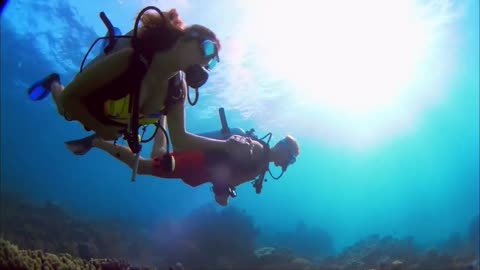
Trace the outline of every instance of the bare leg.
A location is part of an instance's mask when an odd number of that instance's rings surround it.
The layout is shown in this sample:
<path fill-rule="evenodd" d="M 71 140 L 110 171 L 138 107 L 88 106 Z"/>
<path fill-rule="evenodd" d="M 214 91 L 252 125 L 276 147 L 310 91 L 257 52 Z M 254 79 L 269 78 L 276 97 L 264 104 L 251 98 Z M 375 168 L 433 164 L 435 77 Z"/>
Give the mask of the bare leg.
<path fill-rule="evenodd" d="M 57 107 L 57 110 L 60 115 L 64 116 L 64 109 L 63 105 L 60 101 L 60 97 L 65 87 L 58 82 L 56 81 L 51 84 L 50 89 L 53 99 Z"/>
<path fill-rule="evenodd" d="M 135 163 L 136 158 L 134 154 L 130 150 L 130 149 L 124 146 L 120 145 L 115 145 L 111 142 L 105 141 L 99 138 L 95 138 L 92 143 L 94 147 L 98 148 L 108 153 L 112 156 L 119 160 L 131 168 L 133 168 Z M 152 175 L 153 171 L 153 163 L 151 159 L 145 159 L 140 156 L 137 173 L 143 175 Z"/>

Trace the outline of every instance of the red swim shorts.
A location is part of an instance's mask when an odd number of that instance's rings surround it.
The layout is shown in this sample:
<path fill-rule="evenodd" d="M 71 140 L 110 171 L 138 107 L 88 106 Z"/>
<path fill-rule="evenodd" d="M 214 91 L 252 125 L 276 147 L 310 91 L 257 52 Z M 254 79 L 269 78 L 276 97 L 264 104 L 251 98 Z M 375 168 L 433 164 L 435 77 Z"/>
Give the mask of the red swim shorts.
<path fill-rule="evenodd" d="M 195 187 L 211 180 L 208 169 L 206 165 L 205 158 L 205 154 L 200 151 L 186 151 L 180 152 L 171 153 L 171 155 L 174 159 L 174 171 L 171 173 L 165 170 L 165 163 L 164 156 L 161 156 L 153 158 L 153 175 L 163 178 L 179 178 L 189 185 Z"/>

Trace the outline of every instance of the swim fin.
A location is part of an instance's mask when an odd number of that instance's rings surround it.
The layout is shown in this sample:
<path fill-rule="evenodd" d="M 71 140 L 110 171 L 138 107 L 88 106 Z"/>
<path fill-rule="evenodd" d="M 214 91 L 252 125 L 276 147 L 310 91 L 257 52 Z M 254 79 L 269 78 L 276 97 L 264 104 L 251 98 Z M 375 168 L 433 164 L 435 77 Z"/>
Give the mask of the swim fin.
<path fill-rule="evenodd" d="M 73 140 L 65 142 L 64 143 L 68 149 L 74 153 L 76 155 L 83 155 L 87 153 L 93 146 L 93 141 L 97 136 L 97 134 L 93 134 L 84 138 L 76 140 Z"/>
<path fill-rule="evenodd" d="M 41 80 L 33 84 L 28 90 L 28 94 L 31 100 L 36 101 L 42 100 L 43 99 L 49 95 L 50 91 L 50 87 L 52 83 L 56 81 L 60 83 L 60 79 L 59 74 L 55 73 L 52 73 Z"/>

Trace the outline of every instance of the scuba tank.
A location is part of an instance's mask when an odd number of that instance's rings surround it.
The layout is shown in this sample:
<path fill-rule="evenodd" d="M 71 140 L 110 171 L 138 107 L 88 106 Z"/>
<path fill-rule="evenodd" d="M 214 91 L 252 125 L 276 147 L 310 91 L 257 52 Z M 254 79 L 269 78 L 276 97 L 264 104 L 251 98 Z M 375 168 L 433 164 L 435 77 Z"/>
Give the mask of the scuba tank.
<path fill-rule="evenodd" d="M 249 131 L 246 131 L 240 128 L 231 128 L 229 127 L 227 122 L 224 108 L 220 108 L 219 110 L 219 114 L 221 123 L 221 129 L 219 130 L 201 133 L 195 133 L 198 135 L 215 139 L 219 139 L 224 140 L 228 139 L 230 136 L 235 135 L 239 135 L 244 136 L 251 137 L 254 131 L 253 130 Z"/>
<path fill-rule="evenodd" d="M 213 131 L 202 133 L 197 133 L 197 135 L 198 135 L 215 139 L 219 139 L 224 140 L 228 139 L 229 137 L 233 135 L 237 135 L 246 136 L 246 132 L 243 129 L 239 128 L 231 128 L 227 131 L 229 132 L 222 132 L 222 130 Z"/>

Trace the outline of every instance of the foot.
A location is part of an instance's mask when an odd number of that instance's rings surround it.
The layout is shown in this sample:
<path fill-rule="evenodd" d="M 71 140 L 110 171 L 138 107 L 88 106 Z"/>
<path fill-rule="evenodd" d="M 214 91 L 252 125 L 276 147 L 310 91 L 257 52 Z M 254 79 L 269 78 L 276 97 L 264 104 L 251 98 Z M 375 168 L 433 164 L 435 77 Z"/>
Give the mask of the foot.
<path fill-rule="evenodd" d="M 64 143 L 68 149 L 76 155 L 83 155 L 87 153 L 93 146 L 93 141 L 97 138 L 97 134 L 94 134 L 87 137 L 80 139 L 76 140 L 68 141 Z"/>
<path fill-rule="evenodd" d="M 28 94 L 31 99 L 35 101 L 41 100 L 45 98 L 50 92 L 50 90 L 52 83 L 56 82 L 60 82 L 60 78 L 58 74 L 56 73 L 51 73 L 51 74 L 47 76 L 41 80 L 33 84 L 28 90 Z"/>

